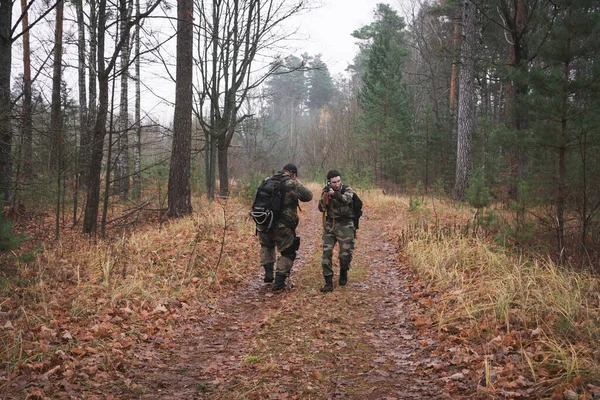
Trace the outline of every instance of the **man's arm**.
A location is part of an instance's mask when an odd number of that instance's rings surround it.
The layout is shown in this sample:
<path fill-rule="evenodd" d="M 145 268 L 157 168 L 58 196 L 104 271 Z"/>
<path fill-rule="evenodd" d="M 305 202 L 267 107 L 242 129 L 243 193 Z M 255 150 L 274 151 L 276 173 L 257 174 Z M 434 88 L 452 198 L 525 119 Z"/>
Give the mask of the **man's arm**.
<path fill-rule="evenodd" d="M 305 202 L 312 200 L 313 196 L 312 192 L 306 188 L 299 182 L 297 180 L 293 183 L 295 183 L 295 190 L 298 200 Z"/>
<path fill-rule="evenodd" d="M 353 192 L 352 188 L 348 187 L 346 187 L 343 194 L 341 191 L 335 191 L 332 197 L 337 200 L 347 205 L 351 203 L 353 199 L 354 192 Z"/>

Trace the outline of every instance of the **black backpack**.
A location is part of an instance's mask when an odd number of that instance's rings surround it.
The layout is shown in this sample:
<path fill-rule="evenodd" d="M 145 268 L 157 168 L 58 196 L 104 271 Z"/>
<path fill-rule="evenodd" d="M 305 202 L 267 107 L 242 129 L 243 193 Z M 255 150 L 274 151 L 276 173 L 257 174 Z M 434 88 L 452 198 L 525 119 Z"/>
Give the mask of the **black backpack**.
<path fill-rule="evenodd" d="M 356 193 L 357 192 L 353 192 L 352 206 L 353 218 L 353 219 L 355 230 L 359 230 L 359 220 L 363 213 L 362 211 L 363 203 L 362 201 Z M 344 185 L 342 185 L 341 193 L 343 194 L 346 190 L 348 186 Z"/>
<path fill-rule="evenodd" d="M 276 175 L 267 178 L 262 182 L 257 191 L 254 202 L 250 211 L 250 215 L 256 224 L 257 231 L 263 232 L 267 232 L 280 217 L 282 212 L 285 198 L 285 186 L 284 182 L 291 178 L 287 175 Z"/>

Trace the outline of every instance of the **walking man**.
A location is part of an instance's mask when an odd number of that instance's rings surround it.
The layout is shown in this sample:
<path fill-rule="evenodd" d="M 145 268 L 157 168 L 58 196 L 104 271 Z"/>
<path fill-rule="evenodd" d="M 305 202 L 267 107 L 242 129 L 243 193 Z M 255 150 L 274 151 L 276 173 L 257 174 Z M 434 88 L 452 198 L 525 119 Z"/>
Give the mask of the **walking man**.
<path fill-rule="evenodd" d="M 257 228 L 260 245 L 260 261 L 265 271 L 264 282 L 269 283 L 274 281 L 272 291 L 279 291 L 286 288 L 286 280 L 290 273 L 300 245 L 300 237 L 296 236 L 295 230 L 299 222 L 298 211 L 299 201 L 306 202 L 312 200 L 312 192 L 303 186 L 297 179 L 298 168 L 293 164 L 289 163 L 284 166 L 282 170 L 266 180 L 275 180 L 279 181 L 278 189 L 281 197 L 281 205 L 269 227 L 261 230 L 257 224 Z M 276 249 L 281 253 L 276 261 Z"/>
<path fill-rule="evenodd" d="M 353 201 L 354 193 L 351 187 L 342 184 L 340 172 L 336 170 L 330 170 L 327 174 L 327 184 L 318 205 L 319 211 L 323 213 L 323 231 L 322 240 L 323 244 L 322 263 L 322 268 L 325 284 L 321 291 L 325 293 L 333 291 L 333 277 L 334 273 L 332 262 L 333 251 L 336 243 L 339 242 L 339 287 L 347 284 L 349 271 L 355 242 L 355 230 L 353 210 Z"/>

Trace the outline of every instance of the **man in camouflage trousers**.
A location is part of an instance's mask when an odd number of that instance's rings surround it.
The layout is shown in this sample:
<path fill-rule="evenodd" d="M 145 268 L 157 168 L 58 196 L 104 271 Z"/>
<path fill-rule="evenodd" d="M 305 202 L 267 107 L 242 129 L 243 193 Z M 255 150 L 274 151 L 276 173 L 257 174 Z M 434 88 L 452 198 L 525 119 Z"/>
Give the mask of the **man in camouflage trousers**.
<path fill-rule="evenodd" d="M 333 291 L 333 269 L 332 260 L 333 252 L 336 242 L 339 242 L 339 264 L 340 268 L 339 281 L 339 286 L 343 286 L 347 284 L 349 271 L 355 242 L 355 228 L 353 220 L 352 204 L 354 191 L 348 186 L 342 185 L 340 173 L 336 170 L 330 170 L 327 174 L 327 179 L 328 183 L 323 192 L 321 200 L 319 201 L 318 208 L 320 212 L 325 213 L 322 239 L 323 243 L 322 264 L 322 269 L 325 282 L 325 286 L 320 291 L 325 293 Z"/>
<path fill-rule="evenodd" d="M 291 271 L 301 239 L 294 234 L 299 221 L 297 210 L 299 201 L 306 202 L 312 200 L 312 192 L 304 187 L 297 179 L 297 167 L 291 163 L 285 165 L 282 170 L 274 175 L 276 177 L 286 175 L 290 178 L 283 181 L 285 194 L 281 216 L 270 230 L 265 232 L 258 232 L 260 247 L 260 261 L 265 271 L 264 282 L 273 282 L 272 291 L 279 291 L 286 288 L 285 282 Z M 280 257 L 276 260 L 275 246 L 280 251 Z M 275 269 L 275 278 L 272 277 Z"/>

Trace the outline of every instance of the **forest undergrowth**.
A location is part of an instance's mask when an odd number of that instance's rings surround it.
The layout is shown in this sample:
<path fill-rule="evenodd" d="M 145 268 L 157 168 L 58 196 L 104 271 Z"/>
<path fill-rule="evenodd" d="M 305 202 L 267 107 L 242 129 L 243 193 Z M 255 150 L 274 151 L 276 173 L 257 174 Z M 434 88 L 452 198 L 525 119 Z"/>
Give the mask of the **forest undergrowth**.
<path fill-rule="evenodd" d="M 118 380 L 137 396 L 144 391 L 128 380 L 126 372 L 133 360 L 144 361 L 138 350 L 140 344 L 173 341 L 178 325 L 210 315 L 216 302 L 247 286 L 256 277 L 247 271 L 259 263 L 253 225 L 247 215 L 248 199 L 232 198 L 209 203 L 204 199 L 195 199 L 193 217 L 161 222 L 156 216 L 123 232 L 110 231 L 106 240 L 92 240 L 80 234 L 80 227 L 63 227 L 60 241 L 30 239 L 11 252 L 2 254 L 2 274 L 0 278 L 0 386 L 1 398 L 101 398 Z M 398 246 L 398 258 L 414 273 L 414 281 L 408 283 L 414 300 L 422 306 L 426 314 L 411 319 L 412 328 L 433 332 L 449 354 L 464 354 L 459 362 L 448 356 L 448 362 L 433 367 L 436 371 L 469 362 L 472 367 L 463 369 L 473 394 L 501 398 L 540 398 L 573 399 L 600 398 L 600 296 L 598 276 L 557 267 L 549 258 L 517 256 L 485 237 L 435 227 L 467 224 L 474 211 L 439 198 L 424 199 L 417 207 L 409 196 L 389 196 L 375 190 L 360 192 L 375 229 Z M 295 294 L 297 301 L 288 312 L 269 315 L 254 341 L 253 353 L 246 354 L 244 363 L 260 365 L 260 372 L 269 375 L 269 354 L 279 353 L 272 346 L 291 346 L 273 333 L 286 331 L 291 314 L 300 320 L 314 314 L 306 297 Z M 340 297 L 327 299 L 329 307 L 340 312 L 347 308 L 351 320 L 337 346 L 352 346 L 361 351 L 361 344 L 352 342 L 355 333 L 365 329 L 360 320 L 364 316 L 347 305 L 357 299 Z M 32 237 L 52 237 L 53 217 L 16 221 L 16 230 Z M 318 276 L 298 275 L 300 286 L 318 286 Z M 316 386 L 329 379 L 317 367 L 311 377 Z M 294 362 L 314 362 L 308 352 L 299 351 Z M 326 322 L 310 331 L 318 337 L 328 330 Z M 318 264 L 318 250 L 314 252 L 311 264 Z M 369 273 L 358 268 L 356 279 Z M 293 342 L 294 348 L 301 349 L 303 343 Z M 318 194 L 318 184 L 309 187 Z M 304 325 L 316 324 L 313 317 Z"/>

